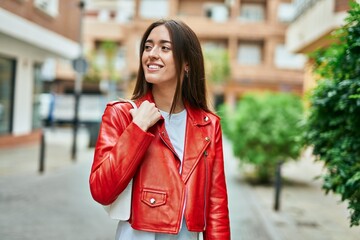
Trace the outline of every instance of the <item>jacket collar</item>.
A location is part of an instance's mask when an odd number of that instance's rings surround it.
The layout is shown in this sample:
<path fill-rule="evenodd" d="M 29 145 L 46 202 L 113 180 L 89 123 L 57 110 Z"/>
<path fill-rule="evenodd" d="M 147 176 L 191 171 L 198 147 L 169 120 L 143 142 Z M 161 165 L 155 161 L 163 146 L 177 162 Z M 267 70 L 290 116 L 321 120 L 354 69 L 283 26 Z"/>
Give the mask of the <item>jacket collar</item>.
<path fill-rule="evenodd" d="M 211 123 L 209 113 L 201 109 L 197 109 L 190 106 L 189 104 L 185 103 L 185 107 L 187 111 L 186 135 L 184 147 L 184 152 L 181 177 L 184 183 L 188 180 L 197 165 L 201 159 L 203 155 L 207 154 L 205 150 L 212 140 L 208 133 L 209 132 L 207 128 L 211 126 L 210 123 Z M 172 145 L 169 136 L 166 134 L 165 125 L 162 117 L 162 120 L 155 126 L 155 130 L 162 140 L 173 152 L 176 156 L 176 153 Z M 154 99 L 150 90 L 149 92 L 137 101 L 136 104 L 140 105 L 143 101 L 147 100 L 154 103 Z"/>
<path fill-rule="evenodd" d="M 187 111 L 188 117 L 188 119 L 193 125 L 202 126 L 206 125 L 210 123 L 209 113 L 201 109 L 198 109 L 194 108 L 187 103 L 185 103 L 185 107 Z M 144 96 L 139 99 L 139 101 L 136 101 L 137 106 L 139 107 L 139 106 L 142 102 L 147 100 L 148 101 L 154 103 L 155 103 L 154 98 L 150 89 Z"/>

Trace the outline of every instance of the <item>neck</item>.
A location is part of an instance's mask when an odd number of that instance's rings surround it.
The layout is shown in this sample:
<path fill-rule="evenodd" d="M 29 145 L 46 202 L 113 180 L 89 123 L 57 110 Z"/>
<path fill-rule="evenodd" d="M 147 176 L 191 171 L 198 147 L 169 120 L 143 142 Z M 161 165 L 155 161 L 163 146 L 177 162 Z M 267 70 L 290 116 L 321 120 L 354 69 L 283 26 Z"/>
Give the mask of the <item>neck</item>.
<path fill-rule="evenodd" d="M 154 86 L 153 85 L 152 93 L 157 107 L 161 110 L 165 112 L 170 112 L 173 100 L 174 94 L 175 94 L 175 90 L 173 90 L 169 91 L 168 89 L 166 90 L 161 89 Z M 184 108 L 184 106 L 181 98 L 176 104 L 175 108 L 173 113 L 177 113 L 181 112 Z"/>

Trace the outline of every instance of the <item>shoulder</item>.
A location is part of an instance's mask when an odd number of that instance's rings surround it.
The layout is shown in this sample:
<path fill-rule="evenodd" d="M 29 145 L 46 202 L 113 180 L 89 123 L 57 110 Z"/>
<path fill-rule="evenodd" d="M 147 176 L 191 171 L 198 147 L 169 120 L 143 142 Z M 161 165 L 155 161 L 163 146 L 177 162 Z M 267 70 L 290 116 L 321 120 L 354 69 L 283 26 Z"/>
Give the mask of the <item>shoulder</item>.
<path fill-rule="evenodd" d="M 209 111 L 206 111 L 202 109 L 188 107 L 187 109 L 189 117 L 193 122 L 194 124 L 201 125 L 205 125 L 203 126 L 210 124 L 217 125 L 220 121 L 220 119 L 216 114 Z"/>
<path fill-rule="evenodd" d="M 215 113 L 206 111 L 205 113 L 208 117 L 214 121 L 219 122 L 220 121 L 220 117 Z"/>
<path fill-rule="evenodd" d="M 112 101 L 107 103 L 102 117 L 102 121 L 125 126 L 130 123 L 132 118 L 130 113 L 130 109 L 132 109 L 132 105 L 129 102 L 118 100 L 114 101 Z"/>
<path fill-rule="evenodd" d="M 114 106 L 114 105 L 122 103 L 121 101 L 117 100 L 113 101 L 109 102 L 108 101 L 107 106 Z"/>
<path fill-rule="evenodd" d="M 112 101 L 107 103 L 106 106 L 104 113 L 105 116 L 111 116 L 124 117 L 128 117 L 129 113 L 129 110 L 132 109 L 132 105 L 128 102 L 127 102 L 120 100 L 115 100 L 117 101 Z"/>
<path fill-rule="evenodd" d="M 106 106 L 109 108 L 113 108 L 119 110 L 124 110 L 128 111 L 129 110 L 134 107 L 133 106 L 131 102 L 126 100 L 120 99 L 119 100 L 115 100 L 115 101 L 108 102 Z"/>
<path fill-rule="evenodd" d="M 209 111 L 204 110 L 200 110 L 200 114 L 199 115 L 206 120 L 207 119 L 211 121 L 209 122 L 216 123 L 220 122 L 220 118 L 216 113 Z"/>

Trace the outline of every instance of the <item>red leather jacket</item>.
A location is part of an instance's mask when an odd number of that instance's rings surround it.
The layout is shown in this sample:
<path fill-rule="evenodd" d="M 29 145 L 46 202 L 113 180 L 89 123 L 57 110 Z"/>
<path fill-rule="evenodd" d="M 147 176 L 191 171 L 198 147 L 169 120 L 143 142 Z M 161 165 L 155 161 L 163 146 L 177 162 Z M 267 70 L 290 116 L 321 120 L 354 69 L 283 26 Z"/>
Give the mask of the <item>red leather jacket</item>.
<path fill-rule="evenodd" d="M 101 204 L 107 205 L 113 202 L 126 187 L 129 182 L 133 177 L 132 211 L 129 221 L 134 229 L 147 231 L 177 234 L 180 228 L 185 204 L 186 204 L 184 214 L 189 231 L 204 232 L 204 239 L 229 240 L 230 235 L 227 194 L 223 162 L 222 136 L 219 118 L 214 114 L 186 106 L 187 119 L 183 163 L 181 175 L 179 172 L 180 162 L 173 148 L 165 128 L 164 120 L 162 119 L 146 132 L 142 131 L 137 125 L 133 123 L 129 112 L 131 105 L 127 103 L 114 102 L 107 105 L 103 116 L 90 176 L 90 187 L 93 198 Z M 144 99 L 153 102 L 152 94 L 148 93 L 145 97 L 135 102 L 139 106 Z"/>

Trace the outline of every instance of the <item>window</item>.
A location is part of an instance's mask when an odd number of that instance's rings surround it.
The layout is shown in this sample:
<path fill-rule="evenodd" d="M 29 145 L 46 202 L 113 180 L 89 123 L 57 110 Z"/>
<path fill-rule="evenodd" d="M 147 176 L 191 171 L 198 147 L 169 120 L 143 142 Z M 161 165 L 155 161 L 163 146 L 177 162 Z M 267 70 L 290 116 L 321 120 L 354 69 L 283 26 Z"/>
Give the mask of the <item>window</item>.
<path fill-rule="evenodd" d="M 202 46 L 205 52 L 206 50 L 219 49 L 226 50 L 227 48 L 226 42 L 225 40 L 221 41 L 222 40 L 218 41 L 207 41 L 203 43 L 202 42 Z"/>
<path fill-rule="evenodd" d="M 34 3 L 35 7 L 39 9 L 45 13 L 53 17 L 56 17 L 58 14 L 58 0 L 34 0 Z"/>
<path fill-rule="evenodd" d="M 262 44 L 258 43 L 240 43 L 238 49 L 237 59 L 239 64 L 250 65 L 257 65 L 261 64 L 262 60 Z"/>
<path fill-rule="evenodd" d="M 12 130 L 12 119 L 13 97 L 14 90 L 15 74 L 15 60 L 5 58 L 0 55 L 0 135 L 10 133 Z"/>
<path fill-rule="evenodd" d="M 129 22 L 132 20 L 133 20 L 135 13 L 135 5 L 134 0 L 121 0 L 123 1 L 118 1 L 117 6 L 116 21 L 120 23 L 124 23 Z"/>
<path fill-rule="evenodd" d="M 106 9 L 101 9 L 103 10 L 100 10 L 97 17 L 100 22 L 107 22 L 111 19 L 110 12 L 110 11 Z"/>
<path fill-rule="evenodd" d="M 43 86 L 42 82 L 41 73 L 41 64 L 35 64 L 33 68 L 34 75 L 33 76 L 34 81 L 33 90 L 33 98 L 32 127 L 34 129 L 38 129 L 42 127 L 42 118 L 40 110 L 41 106 L 41 95 Z"/>
<path fill-rule="evenodd" d="M 164 18 L 168 17 L 169 13 L 169 0 L 141 0 L 140 7 L 140 13 L 141 17 L 149 19 L 153 19 Z"/>
<path fill-rule="evenodd" d="M 300 54 L 295 54 L 291 53 L 287 50 L 283 44 L 278 44 L 275 51 L 275 63 L 276 67 L 280 68 L 291 69 L 303 69 L 306 59 L 304 55 Z"/>
<path fill-rule="evenodd" d="M 228 20 L 229 14 L 228 8 L 223 4 L 210 4 L 206 6 L 205 7 L 205 14 L 206 16 L 214 21 L 219 22 L 225 22 Z"/>
<path fill-rule="evenodd" d="M 240 12 L 239 20 L 245 22 L 259 22 L 264 21 L 265 17 L 265 7 L 263 4 L 251 3 L 245 3 L 241 5 Z"/>
<path fill-rule="evenodd" d="M 286 3 L 281 3 L 279 6 L 277 16 L 278 14 L 278 21 L 281 22 L 288 23 L 292 21 L 295 15 L 295 8 L 292 4 Z"/>

